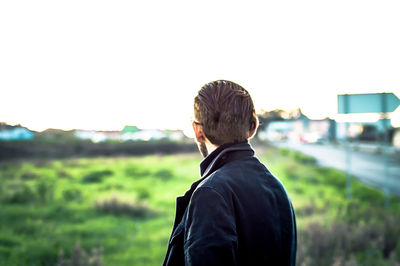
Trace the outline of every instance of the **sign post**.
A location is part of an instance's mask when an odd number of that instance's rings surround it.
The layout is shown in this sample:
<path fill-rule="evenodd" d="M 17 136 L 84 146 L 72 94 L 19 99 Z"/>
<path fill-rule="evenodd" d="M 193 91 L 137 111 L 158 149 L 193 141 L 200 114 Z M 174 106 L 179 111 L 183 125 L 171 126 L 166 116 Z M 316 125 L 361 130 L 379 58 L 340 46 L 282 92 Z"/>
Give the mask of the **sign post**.
<path fill-rule="evenodd" d="M 347 171 L 346 172 L 346 194 L 348 199 L 351 199 L 352 195 L 352 186 L 351 167 L 351 155 L 349 137 L 349 130 L 350 126 L 349 122 L 346 122 L 346 128 L 345 126 L 346 134 L 346 167 Z M 348 113 L 349 111 L 349 101 L 347 97 L 343 101 L 343 109 L 344 113 Z"/>
<path fill-rule="evenodd" d="M 387 114 L 394 111 L 400 104 L 400 100 L 392 93 L 374 93 L 370 94 L 348 94 L 338 95 L 338 114 L 363 113 L 381 113 L 382 118 L 384 118 L 383 123 L 384 135 L 383 148 L 385 160 L 384 165 L 385 187 L 384 185 L 385 199 L 385 206 L 389 207 L 390 203 L 389 196 L 390 198 L 389 175 L 389 156 L 388 151 L 389 139 L 387 121 Z M 347 178 L 347 197 L 351 199 L 351 160 L 348 136 L 349 123 L 347 121 L 346 126 L 346 137 L 347 135 L 346 152 Z"/>
<path fill-rule="evenodd" d="M 348 139 L 349 133 L 349 122 L 346 122 L 346 167 L 347 171 L 346 178 L 346 194 L 348 199 L 350 199 L 352 196 L 352 186 L 351 167 L 351 157 L 350 144 Z"/>
<path fill-rule="evenodd" d="M 389 138 L 387 122 L 388 122 L 386 114 L 384 114 L 383 117 L 383 121 L 382 121 L 384 125 L 383 128 L 385 130 L 384 134 L 383 149 L 383 154 L 385 159 L 384 162 L 384 167 L 385 189 L 384 187 L 385 195 L 385 207 L 389 208 L 390 204 L 390 195 L 389 176 L 389 154 L 388 150 L 389 142 Z"/>

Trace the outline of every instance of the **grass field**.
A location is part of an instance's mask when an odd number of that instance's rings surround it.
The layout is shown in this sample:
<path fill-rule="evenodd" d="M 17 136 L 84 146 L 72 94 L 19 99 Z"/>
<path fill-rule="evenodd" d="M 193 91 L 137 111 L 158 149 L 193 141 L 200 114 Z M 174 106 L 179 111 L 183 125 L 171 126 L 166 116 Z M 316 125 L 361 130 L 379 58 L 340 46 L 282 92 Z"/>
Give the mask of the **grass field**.
<path fill-rule="evenodd" d="M 0 163 L 0 265 L 71 265 L 78 260 L 89 265 L 161 265 L 166 251 L 167 243 L 173 224 L 176 197 L 182 195 L 199 176 L 198 166 L 201 158 L 197 153 L 165 156 L 80 158 L 57 160 L 37 160 Z M 299 238 L 298 265 L 400 265 L 400 199 L 391 198 L 391 209 L 383 209 L 383 194 L 353 180 L 353 197 L 350 202 L 345 196 L 345 174 L 336 170 L 317 167 L 313 159 L 288 150 L 268 148 L 258 148 L 259 158 L 285 185 L 290 195 L 296 212 Z"/>

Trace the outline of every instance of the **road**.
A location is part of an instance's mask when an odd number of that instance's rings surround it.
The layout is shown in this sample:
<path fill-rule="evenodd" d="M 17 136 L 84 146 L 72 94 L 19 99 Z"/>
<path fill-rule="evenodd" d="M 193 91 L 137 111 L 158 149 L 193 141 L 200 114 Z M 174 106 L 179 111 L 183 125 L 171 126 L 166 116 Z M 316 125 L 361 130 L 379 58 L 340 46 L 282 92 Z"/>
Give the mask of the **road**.
<path fill-rule="evenodd" d="M 351 174 L 366 184 L 384 191 L 386 179 L 389 185 L 389 191 L 391 195 L 400 196 L 400 163 L 399 159 L 392 156 L 389 157 L 389 173 L 388 178 L 385 178 L 384 171 L 384 165 L 385 159 L 383 155 L 357 151 L 351 151 Z M 318 163 L 322 166 L 330 167 L 345 171 L 346 171 L 346 151 L 344 147 L 328 145 L 307 144 L 299 143 L 278 143 L 277 146 L 284 147 L 296 150 L 302 153 L 313 157 L 317 159 Z"/>

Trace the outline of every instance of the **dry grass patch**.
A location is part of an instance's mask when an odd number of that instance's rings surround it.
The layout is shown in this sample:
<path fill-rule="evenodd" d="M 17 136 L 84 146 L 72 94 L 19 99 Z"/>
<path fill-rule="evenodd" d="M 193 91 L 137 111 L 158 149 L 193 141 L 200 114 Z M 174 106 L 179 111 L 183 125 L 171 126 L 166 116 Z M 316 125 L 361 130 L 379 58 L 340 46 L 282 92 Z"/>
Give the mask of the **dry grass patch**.
<path fill-rule="evenodd" d="M 103 213 L 111 214 L 116 215 L 126 215 L 130 216 L 134 218 L 141 218 L 139 219 L 147 218 L 151 218 L 157 216 L 158 212 L 152 209 L 146 202 L 142 201 L 136 201 L 132 200 L 130 201 L 122 199 L 117 196 L 113 196 L 110 198 L 96 201 L 95 205 L 95 209 Z"/>

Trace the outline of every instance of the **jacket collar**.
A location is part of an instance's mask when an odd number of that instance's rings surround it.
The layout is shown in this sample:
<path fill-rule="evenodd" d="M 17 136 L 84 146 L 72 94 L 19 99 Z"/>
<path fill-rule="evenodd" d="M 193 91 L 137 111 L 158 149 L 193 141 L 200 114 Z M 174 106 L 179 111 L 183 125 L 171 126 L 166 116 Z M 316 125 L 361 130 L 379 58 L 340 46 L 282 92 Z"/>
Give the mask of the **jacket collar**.
<path fill-rule="evenodd" d="M 190 188 L 184 195 L 177 198 L 176 207 L 175 220 L 173 230 L 173 232 L 181 220 L 183 216 L 187 206 L 193 193 L 199 184 L 209 175 L 219 168 L 224 164 L 229 161 L 243 156 L 242 153 L 237 153 L 234 151 L 244 151 L 250 155 L 254 155 L 254 151 L 250 145 L 246 140 L 245 142 L 237 143 L 226 144 L 222 145 L 215 150 L 210 154 L 202 161 L 200 166 L 201 178 L 192 184 Z"/>
<path fill-rule="evenodd" d="M 254 152 L 247 140 L 243 142 L 237 143 L 230 143 L 224 144 L 220 146 L 210 154 L 201 162 L 200 167 L 200 172 L 202 179 L 206 177 L 217 169 L 224 164 L 223 160 L 224 161 L 229 153 L 233 151 L 251 151 L 253 156 Z"/>
<path fill-rule="evenodd" d="M 191 195 L 198 185 L 200 183 L 209 175 L 219 168 L 228 161 L 228 154 L 231 157 L 241 156 L 231 152 L 240 151 L 245 151 L 249 152 L 249 155 L 254 155 L 254 151 L 248 141 L 243 141 L 245 142 L 224 144 L 219 147 L 210 154 L 205 158 L 203 160 L 200 165 L 200 170 L 201 178 L 193 183 L 188 191 L 182 196 L 179 198 L 187 198 L 188 201 Z"/>

